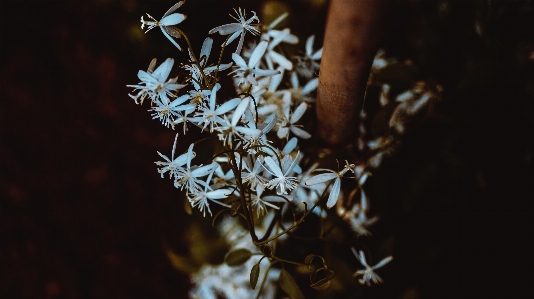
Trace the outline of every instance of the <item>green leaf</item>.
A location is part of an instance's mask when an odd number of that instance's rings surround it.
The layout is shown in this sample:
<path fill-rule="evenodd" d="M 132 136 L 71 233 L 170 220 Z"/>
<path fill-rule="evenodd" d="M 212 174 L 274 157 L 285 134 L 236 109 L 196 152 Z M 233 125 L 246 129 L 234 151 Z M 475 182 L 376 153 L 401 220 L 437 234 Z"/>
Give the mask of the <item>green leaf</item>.
<path fill-rule="evenodd" d="M 282 269 L 279 278 L 279 284 L 282 290 L 287 293 L 288 296 L 292 299 L 305 299 L 305 298 L 302 292 L 296 283 L 293 277 L 284 269 Z"/>
<path fill-rule="evenodd" d="M 253 266 L 250 273 L 250 284 L 252 289 L 254 290 L 258 281 L 259 276 L 260 272 L 260 264 L 258 263 Z"/>
<path fill-rule="evenodd" d="M 230 266 L 237 266 L 241 265 L 247 261 L 252 255 L 252 254 L 249 250 L 244 248 L 240 248 L 232 251 L 228 253 L 225 257 L 225 262 Z"/>

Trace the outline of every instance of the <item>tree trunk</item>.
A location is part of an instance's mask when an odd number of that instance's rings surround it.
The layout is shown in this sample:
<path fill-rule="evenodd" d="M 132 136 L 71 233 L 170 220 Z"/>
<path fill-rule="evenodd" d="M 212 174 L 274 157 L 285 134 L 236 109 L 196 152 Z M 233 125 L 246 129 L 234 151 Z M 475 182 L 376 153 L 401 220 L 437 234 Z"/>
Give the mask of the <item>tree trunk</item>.
<path fill-rule="evenodd" d="M 385 27 L 383 17 L 386 0 L 331 0 L 325 34 L 319 79 L 317 105 L 318 130 L 319 136 L 326 146 L 332 149 L 341 148 L 356 140 L 359 114 L 362 108 L 367 82 L 372 63 Z"/>

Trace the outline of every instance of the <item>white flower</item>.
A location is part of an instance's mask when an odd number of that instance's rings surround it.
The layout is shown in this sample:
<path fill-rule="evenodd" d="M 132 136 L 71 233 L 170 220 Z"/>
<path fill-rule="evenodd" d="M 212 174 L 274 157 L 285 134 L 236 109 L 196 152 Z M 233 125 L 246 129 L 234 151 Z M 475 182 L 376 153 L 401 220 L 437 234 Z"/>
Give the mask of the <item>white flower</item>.
<path fill-rule="evenodd" d="M 295 110 L 289 119 L 285 118 L 281 120 L 281 121 L 278 125 L 277 135 L 280 139 L 289 137 L 289 131 L 293 132 L 297 136 L 304 139 L 307 139 L 311 137 L 309 133 L 298 127 L 295 123 L 299 121 L 304 114 L 307 108 L 307 104 L 303 101 Z"/>
<path fill-rule="evenodd" d="M 195 63 L 194 55 L 189 48 L 189 52 L 190 60 L 189 64 L 183 65 L 183 68 L 189 71 L 191 76 L 190 80 L 192 81 L 195 88 L 200 90 L 200 83 L 202 83 L 205 75 L 208 79 L 211 75 L 211 73 L 217 69 L 217 66 L 208 66 L 207 61 L 210 55 L 211 50 L 213 42 L 211 38 L 207 37 L 204 41 L 201 50 L 198 63 L 200 67 Z M 231 63 L 227 64 L 221 64 L 219 67 L 219 71 L 226 70 L 233 64 Z M 203 71 L 204 77 L 202 74 Z"/>
<path fill-rule="evenodd" d="M 258 150 L 265 152 L 270 148 L 267 147 L 268 141 L 266 135 L 273 128 L 276 123 L 276 117 L 274 113 L 265 119 L 256 127 L 255 120 L 249 108 L 245 112 L 245 116 L 248 122 L 248 126 L 253 129 L 257 129 L 261 130 L 261 134 L 259 136 L 255 135 L 247 135 L 243 136 L 244 141 L 243 148 L 247 150 L 250 154 L 256 154 Z"/>
<path fill-rule="evenodd" d="M 177 38 L 181 38 L 181 33 L 177 30 L 170 26 L 179 24 L 186 19 L 186 16 L 182 14 L 176 13 L 170 14 L 173 12 L 185 3 L 185 0 L 177 3 L 173 6 L 165 13 L 160 21 L 158 21 L 154 18 L 148 14 L 146 15 L 154 21 L 146 21 L 141 17 L 141 27 L 143 30 L 145 25 L 149 26 L 145 33 L 155 27 L 159 27 L 164 35 L 180 50 L 181 50 L 180 46 L 174 40 L 171 36 Z"/>
<path fill-rule="evenodd" d="M 264 161 L 263 156 L 258 156 L 255 160 L 253 165 L 252 163 L 253 154 L 248 157 L 243 158 L 244 166 L 243 164 L 244 171 L 240 174 L 244 184 L 245 183 L 250 182 L 250 189 L 255 192 L 258 187 L 262 187 L 264 183 L 264 179 L 261 174 L 263 171 L 262 165 Z"/>
<path fill-rule="evenodd" d="M 289 13 L 285 12 L 272 22 L 272 23 L 265 27 L 262 27 L 262 39 L 276 38 L 276 37 L 282 33 L 282 31 L 273 29 L 286 18 L 287 18 L 288 14 Z M 281 41 L 287 43 L 292 44 L 297 44 L 299 40 L 297 36 L 292 34 L 284 34 L 283 33 L 284 37 Z"/>
<path fill-rule="evenodd" d="M 253 15 L 250 19 L 246 20 L 246 13 L 239 8 L 239 11 L 234 9 L 235 13 L 237 14 L 237 18 L 231 15 L 230 16 L 238 22 L 219 26 L 209 31 L 209 35 L 218 32 L 222 35 L 227 35 L 232 34 L 228 39 L 223 45 L 227 45 L 240 36 L 240 39 L 235 53 L 239 54 L 242 48 L 246 31 L 248 31 L 254 35 L 256 35 L 260 33 L 255 24 L 251 24 L 255 21 L 259 24 L 259 19 L 254 11 L 252 11 Z"/>
<path fill-rule="evenodd" d="M 147 111 L 152 111 L 155 113 L 152 113 L 153 119 L 157 118 L 161 120 L 162 124 L 168 127 L 173 124 L 175 119 L 179 117 L 179 112 L 186 110 L 194 109 L 195 105 L 191 104 L 181 105 L 189 98 L 180 97 L 171 102 L 165 96 L 157 98 L 153 103 L 157 105 Z"/>
<path fill-rule="evenodd" d="M 242 138 L 244 137 L 240 134 L 259 137 L 262 133 L 261 130 L 240 126 L 238 126 L 238 122 L 240 121 L 241 117 L 249 105 L 248 101 L 242 101 L 237 107 L 234 112 L 231 123 L 225 115 L 219 124 L 216 130 L 220 132 L 218 135 L 220 140 L 224 141 L 224 145 L 233 146 L 233 140 L 235 137 Z"/>
<path fill-rule="evenodd" d="M 217 92 L 220 88 L 220 84 L 218 82 L 213 88 L 210 96 L 209 105 L 203 104 L 199 109 L 200 111 L 195 114 L 195 118 L 191 121 L 198 123 L 200 125 L 204 124 L 202 129 L 204 130 L 208 125 L 210 132 L 213 132 L 214 126 L 218 123 L 222 122 L 220 116 L 230 111 L 236 107 L 240 103 L 240 99 L 234 99 L 227 102 L 217 107 L 216 104 L 216 96 Z"/>
<path fill-rule="evenodd" d="M 279 207 L 269 202 L 279 202 L 284 203 L 286 202 L 282 197 L 278 196 L 266 196 L 262 197 L 263 189 L 264 188 L 258 188 L 256 194 L 252 194 L 250 195 L 250 199 L 252 206 L 252 207 L 256 209 L 257 215 L 258 217 L 262 215 L 266 210 L 267 206 L 274 209 L 278 210 L 280 208 Z"/>
<path fill-rule="evenodd" d="M 171 124 L 171 125 L 174 130 L 174 126 L 179 124 L 181 123 L 183 124 L 183 128 L 184 134 L 186 133 L 187 129 L 187 124 L 189 121 L 190 123 L 192 118 L 188 116 L 190 115 L 189 114 L 193 112 L 196 109 L 192 108 L 184 111 L 182 112 L 184 113 L 178 112 L 176 118 Z"/>
<path fill-rule="evenodd" d="M 139 99 L 141 104 L 147 95 L 155 102 L 157 98 L 166 97 L 173 97 L 173 92 L 186 86 L 184 85 L 176 83 L 177 78 L 172 78 L 167 81 L 167 79 L 174 63 L 173 58 L 169 58 L 152 72 L 152 69 L 155 63 L 155 59 L 153 59 L 147 72 L 140 70 L 138 73 L 138 78 L 142 81 L 137 85 L 128 85 L 126 86 L 135 88 L 134 91 L 138 89 L 141 91 L 136 95 L 128 95 L 134 99 L 137 105 Z"/>
<path fill-rule="evenodd" d="M 393 258 L 391 255 L 381 260 L 379 263 L 372 267 L 367 264 L 365 256 L 363 251 L 356 252 L 355 248 L 351 248 L 354 254 L 358 260 L 366 269 L 356 271 L 353 275 L 355 277 L 361 275 L 363 277 L 358 280 L 360 284 L 366 284 L 369 286 L 373 283 L 377 284 L 382 282 L 382 279 L 373 271 L 379 268 L 390 262 Z"/>
<path fill-rule="evenodd" d="M 282 55 L 274 51 L 274 48 L 283 41 L 286 37 L 291 35 L 291 34 L 288 28 L 287 28 L 277 33 L 274 38 L 270 41 L 265 54 L 264 57 L 267 63 L 268 69 L 274 69 L 274 63 L 278 64 L 282 68 L 290 71 L 293 67 L 291 61 Z"/>
<path fill-rule="evenodd" d="M 231 206 L 227 204 L 223 203 L 218 200 L 226 198 L 233 192 L 226 189 L 211 190 L 207 183 L 211 180 L 212 172 L 207 176 L 208 177 L 204 186 L 204 190 L 197 190 L 188 193 L 188 199 L 192 206 L 193 207 L 198 206 L 200 211 L 203 212 L 204 218 L 207 210 L 211 216 L 212 214 L 208 200 L 209 200 L 225 207 L 230 208 Z"/>
<path fill-rule="evenodd" d="M 291 73 L 291 82 L 292 88 L 290 89 L 292 100 L 296 105 L 302 102 L 312 103 L 315 102 L 315 97 L 308 95 L 313 91 L 317 89 L 318 83 L 319 78 L 317 77 L 312 79 L 308 81 L 304 87 L 300 86 L 297 74 L 294 72 Z"/>
<path fill-rule="evenodd" d="M 341 171 L 337 172 L 327 169 L 318 169 L 315 171 L 326 171 L 330 173 L 325 173 L 317 175 L 307 180 L 305 183 L 308 186 L 312 186 L 316 184 L 324 183 L 329 181 L 334 180 L 334 183 L 330 192 L 329 197 L 327 201 L 327 208 L 330 208 L 334 206 L 338 200 L 341 186 L 341 177 L 349 170 L 353 172 L 355 165 L 353 164 L 349 164 L 346 160 L 346 165 Z"/>
<path fill-rule="evenodd" d="M 258 45 L 253 52 L 249 60 L 248 65 L 242 57 L 235 53 L 232 54 L 232 58 L 236 64 L 237 69 L 228 74 L 233 74 L 236 79 L 238 85 L 248 82 L 253 85 L 258 85 L 258 84 L 255 78 L 256 75 L 261 76 L 271 76 L 281 73 L 276 70 L 266 70 L 257 68 L 258 65 L 267 48 L 268 44 L 266 41 L 261 41 Z"/>
<path fill-rule="evenodd" d="M 297 64 L 296 69 L 298 73 L 302 76 L 306 78 L 311 78 L 320 67 L 318 60 L 320 60 L 322 56 L 322 48 L 314 52 L 313 49 L 313 45 L 315 37 L 316 36 L 312 35 L 306 40 L 305 52 L 304 56 L 297 57 Z"/>
<path fill-rule="evenodd" d="M 192 143 L 189 148 L 187 153 L 186 160 L 186 168 L 179 167 L 177 170 L 178 175 L 176 175 L 174 185 L 177 188 L 181 188 L 182 191 L 185 186 L 188 193 L 193 192 L 194 193 L 201 190 L 201 186 L 207 186 L 207 183 L 198 178 L 203 177 L 211 173 L 215 170 L 218 165 L 215 161 L 211 164 L 203 166 L 191 166 L 191 160 L 193 159 L 194 155 L 193 149 L 194 143 Z"/>
<path fill-rule="evenodd" d="M 318 164 L 316 163 L 306 171 L 302 173 L 299 177 L 300 183 L 291 194 L 291 196 L 297 207 L 298 211 L 303 211 L 305 207 L 303 203 L 306 203 L 307 209 L 311 209 L 311 208 L 320 198 L 326 187 L 326 183 L 319 183 L 312 186 L 309 186 L 305 184 L 311 177 L 311 173 L 317 168 Z M 316 208 L 318 209 L 314 209 L 314 213 L 320 215 L 320 209 Z"/>
<path fill-rule="evenodd" d="M 280 165 L 274 161 L 272 157 L 265 157 L 265 163 L 269 168 L 264 167 L 274 178 L 269 181 L 265 186 L 270 189 L 277 188 L 277 195 L 286 195 L 289 193 L 286 191 L 290 191 L 296 188 L 298 184 L 298 178 L 290 176 L 295 166 L 299 160 L 299 155 L 298 153 L 294 160 L 291 159 L 291 156 L 287 155 L 280 161 Z"/>
<path fill-rule="evenodd" d="M 176 134 L 171 155 L 171 159 L 164 155 L 159 152 L 157 152 L 166 162 L 159 161 L 154 163 L 159 166 L 165 166 L 157 170 L 161 175 L 163 179 L 164 173 L 169 172 L 170 178 L 179 175 L 178 170 L 180 168 L 187 162 L 187 154 L 183 154 L 178 157 L 174 159 L 176 144 L 177 139 L 179 134 Z M 192 153 L 193 158 L 194 157 L 195 153 Z"/>

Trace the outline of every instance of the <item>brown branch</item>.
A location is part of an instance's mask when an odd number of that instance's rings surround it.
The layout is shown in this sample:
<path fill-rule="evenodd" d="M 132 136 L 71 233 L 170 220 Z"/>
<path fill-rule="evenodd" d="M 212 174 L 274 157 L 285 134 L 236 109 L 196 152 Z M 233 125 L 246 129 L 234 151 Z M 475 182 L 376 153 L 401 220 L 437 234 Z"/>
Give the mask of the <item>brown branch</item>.
<path fill-rule="evenodd" d="M 367 81 L 374 56 L 377 51 L 384 29 L 384 12 L 386 0 L 331 0 L 325 34 L 318 89 L 317 109 L 318 129 L 319 136 L 326 146 L 333 149 L 342 147 L 356 140 L 359 113 L 362 107 Z"/>

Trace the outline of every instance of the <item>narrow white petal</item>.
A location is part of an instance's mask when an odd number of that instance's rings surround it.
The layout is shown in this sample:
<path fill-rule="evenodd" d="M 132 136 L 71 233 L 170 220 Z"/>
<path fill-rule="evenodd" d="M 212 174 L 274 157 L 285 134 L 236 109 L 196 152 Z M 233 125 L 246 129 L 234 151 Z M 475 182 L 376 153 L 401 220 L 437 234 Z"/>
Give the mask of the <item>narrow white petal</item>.
<path fill-rule="evenodd" d="M 227 198 L 232 192 L 232 191 L 225 189 L 219 189 L 214 191 L 208 192 L 206 194 L 209 199 L 220 199 Z"/>
<path fill-rule="evenodd" d="M 156 68 L 152 74 L 152 76 L 158 80 L 158 81 L 163 82 L 167 79 L 174 63 L 174 59 L 170 58 L 167 58 L 161 65 Z"/>
<path fill-rule="evenodd" d="M 341 182 L 340 178 L 336 178 L 336 179 L 330 193 L 327 203 L 327 208 L 329 208 L 333 207 L 336 203 L 338 199 L 340 191 Z"/>
<path fill-rule="evenodd" d="M 289 167 L 286 170 L 284 174 L 286 176 L 290 174 L 293 170 L 295 166 L 296 166 L 300 159 L 300 151 L 295 158 L 291 163 Z"/>
<path fill-rule="evenodd" d="M 360 259 L 359 260 L 361 264 L 367 268 L 368 267 L 370 266 L 367 264 L 365 256 L 362 250 L 359 251 L 360 257 Z"/>
<path fill-rule="evenodd" d="M 206 57 L 205 59 L 206 63 L 209 57 L 211 50 L 213 42 L 213 39 L 212 39 L 208 37 L 204 40 L 201 50 L 200 55 L 201 59 L 202 57 Z"/>
<path fill-rule="evenodd" d="M 147 84 L 149 83 L 152 84 L 157 85 L 158 83 L 158 81 L 150 74 L 144 71 L 140 70 L 138 72 L 138 78 L 143 82 Z"/>
<path fill-rule="evenodd" d="M 307 180 L 305 183 L 306 186 L 310 186 L 326 182 L 336 178 L 338 174 L 334 173 L 324 173 L 322 174 L 316 175 Z"/>
<path fill-rule="evenodd" d="M 261 41 L 256 47 L 250 57 L 248 65 L 251 68 L 255 68 L 264 54 L 267 48 L 268 44 L 269 43 L 265 41 Z"/>
<path fill-rule="evenodd" d="M 277 132 L 277 137 L 280 139 L 286 138 L 288 136 L 289 132 L 289 128 L 285 127 L 281 128 L 279 128 Z"/>
<path fill-rule="evenodd" d="M 312 79 L 302 88 L 301 93 L 302 95 L 306 95 L 313 91 L 317 89 L 318 83 L 319 78 L 317 77 Z"/>
<path fill-rule="evenodd" d="M 236 126 L 244 112 L 248 107 L 250 99 L 251 98 L 247 98 L 242 101 L 239 104 L 236 109 L 232 118 L 232 123 L 231 121 L 232 126 Z"/>
<path fill-rule="evenodd" d="M 290 32 L 289 28 L 286 28 L 278 33 L 269 43 L 268 49 L 269 48 L 271 51 L 275 47 L 281 42 L 285 39 L 285 37 L 289 35 L 290 33 Z"/>
<path fill-rule="evenodd" d="M 215 110 L 216 114 L 219 115 L 226 113 L 231 110 L 235 108 L 241 101 L 241 99 L 237 98 L 236 98 L 226 102 L 220 106 Z"/>
<path fill-rule="evenodd" d="M 312 35 L 307 39 L 305 49 L 307 56 L 311 56 L 313 52 L 313 45 L 315 36 L 313 35 Z"/>
<path fill-rule="evenodd" d="M 278 53 L 271 51 L 270 54 L 271 58 L 283 68 L 287 70 L 291 70 L 293 67 L 293 65 L 290 60 L 289 60 L 282 55 Z"/>
<path fill-rule="evenodd" d="M 276 123 L 276 114 L 272 113 L 268 118 L 264 120 L 263 124 L 265 124 L 265 127 L 263 127 L 262 131 L 265 135 L 266 134 L 271 131 L 274 126 Z"/>
<path fill-rule="evenodd" d="M 276 75 L 281 73 L 281 71 L 279 70 L 271 70 L 257 69 L 253 69 L 252 72 L 253 73 L 259 76 L 271 76 Z"/>
<path fill-rule="evenodd" d="M 316 52 L 311 56 L 312 60 L 318 60 L 322 58 L 322 56 L 323 48 L 322 48 Z"/>
<path fill-rule="evenodd" d="M 369 209 L 369 204 L 365 193 L 363 189 L 359 189 L 361 190 L 361 198 L 360 203 L 361 207 L 365 214 L 366 213 L 367 213 Z"/>
<path fill-rule="evenodd" d="M 273 75 L 272 77 L 269 86 L 268 90 L 272 92 L 276 91 L 278 88 L 278 87 L 282 80 L 283 76 L 283 68 L 280 73 L 281 74 Z"/>
<path fill-rule="evenodd" d="M 193 155 L 193 151 L 194 143 L 192 143 L 189 148 L 187 154 L 186 158 L 187 160 L 187 167 L 190 168 L 190 163 L 193 157 L 194 157 Z"/>
<path fill-rule="evenodd" d="M 292 115 L 290 119 L 290 123 L 293 124 L 297 122 L 304 114 L 307 108 L 307 104 L 304 102 L 302 102 L 295 110 Z"/>
<path fill-rule="evenodd" d="M 202 166 L 192 171 L 191 174 L 194 177 L 200 177 L 208 175 L 211 171 L 212 172 L 215 165 L 210 164 L 208 165 Z"/>
<path fill-rule="evenodd" d="M 197 106 L 194 104 L 188 104 L 180 106 L 171 104 L 169 107 L 173 111 L 181 111 L 188 110 L 193 108 L 193 109 Z"/>
<path fill-rule="evenodd" d="M 243 127 L 235 127 L 235 130 L 243 134 L 250 136 L 258 137 L 261 135 L 262 131 L 258 129 L 249 128 Z"/>
<path fill-rule="evenodd" d="M 264 160 L 265 164 L 268 166 L 270 171 L 277 177 L 283 177 L 283 175 L 282 171 L 279 166 L 277 162 L 276 162 L 270 157 L 266 157 Z"/>
<path fill-rule="evenodd" d="M 176 25 L 180 23 L 186 19 L 186 16 L 182 14 L 176 13 L 174 13 L 163 18 L 159 23 L 165 26 Z"/>
<path fill-rule="evenodd" d="M 298 77 L 296 72 L 291 72 L 291 74 L 290 81 L 293 88 L 298 88 L 299 86 L 299 82 Z"/>
<path fill-rule="evenodd" d="M 174 45 L 181 51 L 182 50 L 180 46 L 178 44 L 164 29 L 165 28 L 160 26 L 162 32 L 169 40 Z"/>
<path fill-rule="evenodd" d="M 219 32 L 220 35 L 227 35 L 235 32 L 242 29 L 242 25 L 239 23 L 230 23 L 232 24 L 227 24 L 219 26 L 214 28 L 209 31 L 209 34 L 212 34 L 216 32 Z"/>
<path fill-rule="evenodd" d="M 226 45 L 230 44 L 231 42 L 237 38 L 237 37 L 242 36 L 242 32 L 244 31 L 241 30 L 239 31 L 238 31 L 234 33 L 230 36 L 226 42 Z M 222 46 L 225 45 L 224 42 Z"/>
<path fill-rule="evenodd" d="M 248 67 L 245 61 L 242 57 L 235 53 L 232 53 L 232 58 L 237 65 L 238 66 L 244 70 L 248 68 Z"/>
<path fill-rule="evenodd" d="M 162 154 L 158 151 L 157 150 L 158 155 L 168 162 L 171 162 L 169 158 L 166 156 Z M 159 162 L 154 162 L 157 163 Z"/>
<path fill-rule="evenodd" d="M 291 126 L 290 129 L 295 135 L 303 139 L 309 139 L 311 136 L 312 135 L 300 128 L 295 126 Z"/>
<path fill-rule="evenodd" d="M 272 22 L 268 27 L 268 29 L 272 29 L 277 26 L 280 22 L 287 18 L 288 14 L 289 13 L 285 12 Z"/>
<path fill-rule="evenodd" d="M 283 154 L 286 155 L 292 152 L 295 148 L 298 142 L 298 139 L 295 137 L 294 137 L 290 139 L 284 147 L 282 151 Z"/>
<path fill-rule="evenodd" d="M 270 114 L 276 111 L 277 110 L 277 106 L 275 105 L 266 105 L 268 106 L 258 107 L 258 114 L 261 115 L 265 115 Z"/>
<path fill-rule="evenodd" d="M 387 257 L 381 260 L 379 263 L 372 267 L 372 269 L 377 269 L 381 267 L 390 262 L 393 258 L 394 257 L 390 256 L 388 257 Z"/>

